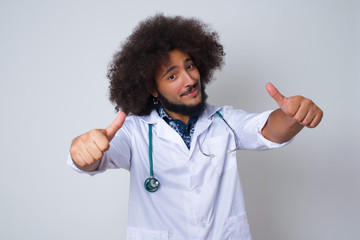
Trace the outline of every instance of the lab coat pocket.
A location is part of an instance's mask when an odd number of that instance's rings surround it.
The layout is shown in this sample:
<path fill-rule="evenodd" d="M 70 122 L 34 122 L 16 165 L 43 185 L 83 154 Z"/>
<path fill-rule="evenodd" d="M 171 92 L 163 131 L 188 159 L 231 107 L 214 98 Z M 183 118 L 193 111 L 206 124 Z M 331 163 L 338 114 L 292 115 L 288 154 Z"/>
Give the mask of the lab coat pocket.
<path fill-rule="evenodd" d="M 167 240 L 168 238 L 168 231 L 157 231 L 141 229 L 137 228 L 129 227 L 127 229 L 127 240 Z"/>
<path fill-rule="evenodd" d="M 251 237 L 248 224 L 246 213 L 243 213 L 242 215 L 229 217 L 226 224 L 226 239 L 248 240 L 251 240 Z"/>
<path fill-rule="evenodd" d="M 232 152 L 229 152 L 234 149 L 235 149 L 235 141 L 232 136 L 233 135 L 227 134 L 223 135 L 221 135 L 210 139 L 209 150 L 212 155 L 211 160 L 212 164 L 216 169 L 216 171 L 220 174 L 236 166 L 236 151 Z"/>

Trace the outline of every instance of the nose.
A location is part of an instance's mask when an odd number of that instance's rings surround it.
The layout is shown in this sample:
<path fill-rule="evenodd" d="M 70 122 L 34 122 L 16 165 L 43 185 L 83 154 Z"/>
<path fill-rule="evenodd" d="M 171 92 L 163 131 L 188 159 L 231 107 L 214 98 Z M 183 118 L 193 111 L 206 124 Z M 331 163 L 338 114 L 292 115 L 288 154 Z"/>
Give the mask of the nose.
<path fill-rule="evenodd" d="M 190 72 L 184 71 L 183 72 L 182 76 L 185 87 L 186 86 L 194 85 L 193 84 L 195 83 L 195 79 L 188 73 Z"/>

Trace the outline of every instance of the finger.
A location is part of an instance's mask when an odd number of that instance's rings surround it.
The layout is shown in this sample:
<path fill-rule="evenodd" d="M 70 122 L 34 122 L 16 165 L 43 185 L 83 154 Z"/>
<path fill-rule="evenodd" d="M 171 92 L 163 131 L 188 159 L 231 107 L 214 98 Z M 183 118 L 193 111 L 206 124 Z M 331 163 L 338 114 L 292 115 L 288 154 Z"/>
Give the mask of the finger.
<path fill-rule="evenodd" d="M 86 166 L 86 162 L 83 159 L 81 154 L 79 153 L 75 153 L 77 154 L 72 155 L 72 159 L 75 165 L 78 166 L 82 167 Z"/>
<path fill-rule="evenodd" d="M 111 141 L 113 137 L 114 137 L 116 133 L 122 126 L 125 120 L 126 116 L 124 112 L 120 112 L 112 123 L 112 124 L 108 126 L 105 130 L 105 133 L 109 141 Z"/>
<path fill-rule="evenodd" d="M 277 103 L 280 107 L 283 105 L 286 99 L 287 98 L 283 96 L 272 83 L 268 82 L 270 83 L 265 84 L 267 85 L 265 86 L 268 93 Z"/>
<path fill-rule="evenodd" d="M 310 128 L 315 128 L 320 122 L 322 120 L 323 114 L 322 110 L 319 109 L 319 110 L 315 116 L 312 121 L 309 125 Z"/>
<path fill-rule="evenodd" d="M 312 102 L 309 100 L 306 99 L 301 101 L 300 106 L 293 117 L 294 119 L 303 125 L 307 126 L 306 125 L 306 118 L 311 118 L 311 121 L 315 114 L 315 110 L 313 109 Z M 310 120 L 308 123 L 311 122 Z"/>
<path fill-rule="evenodd" d="M 102 152 L 102 153 L 109 149 L 110 145 L 109 143 L 109 139 L 107 138 L 108 137 L 102 134 L 100 134 L 98 135 L 94 138 L 94 144 L 98 150 Z"/>
<path fill-rule="evenodd" d="M 88 150 L 89 149 L 84 148 L 83 150 L 82 148 L 82 151 L 78 153 L 81 155 L 81 156 L 83 160 L 86 164 L 87 165 L 91 165 L 95 160 L 91 155 Z"/>
<path fill-rule="evenodd" d="M 314 119 L 316 115 L 316 112 L 312 109 L 310 110 L 309 111 L 305 117 L 301 122 L 302 125 L 308 127 L 310 127 L 310 125 Z"/>
<path fill-rule="evenodd" d="M 79 138 L 75 138 L 70 149 L 70 152 L 71 158 L 73 161 L 75 165 L 83 167 L 87 164 L 86 163 L 83 158 L 81 153 L 81 149 L 78 149 L 80 148 L 73 143 L 79 140 L 77 139 Z"/>
<path fill-rule="evenodd" d="M 104 151 L 103 151 L 100 149 L 99 148 L 95 142 L 92 143 L 87 146 L 87 149 L 90 154 L 94 160 L 98 160 L 102 158 L 103 154 Z"/>

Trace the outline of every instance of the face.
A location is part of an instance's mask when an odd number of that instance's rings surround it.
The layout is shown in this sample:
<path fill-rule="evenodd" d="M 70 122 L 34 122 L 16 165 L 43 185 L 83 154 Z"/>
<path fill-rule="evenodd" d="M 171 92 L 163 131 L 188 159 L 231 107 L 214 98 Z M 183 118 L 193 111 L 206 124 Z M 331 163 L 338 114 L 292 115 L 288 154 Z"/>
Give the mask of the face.
<path fill-rule="evenodd" d="M 198 70 L 189 55 L 179 50 L 174 50 L 169 52 L 169 62 L 159 68 L 155 75 L 155 81 L 157 89 L 153 94 L 154 97 L 158 98 L 163 107 L 166 109 L 170 116 L 175 114 L 180 114 L 189 116 L 201 113 L 205 107 L 205 94 L 201 86 L 200 75 Z"/>

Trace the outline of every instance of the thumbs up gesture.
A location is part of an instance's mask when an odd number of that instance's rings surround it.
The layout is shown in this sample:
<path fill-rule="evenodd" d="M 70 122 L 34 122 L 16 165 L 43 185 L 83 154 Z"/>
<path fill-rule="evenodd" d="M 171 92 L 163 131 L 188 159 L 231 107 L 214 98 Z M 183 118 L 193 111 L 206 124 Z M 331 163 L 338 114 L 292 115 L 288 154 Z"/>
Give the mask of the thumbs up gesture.
<path fill-rule="evenodd" d="M 294 137 L 304 126 L 311 128 L 316 127 L 320 122 L 322 118 L 323 114 L 322 110 L 309 99 L 300 96 L 286 97 L 281 94 L 271 83 L 267 83 L 266 88 L 268 93 L 276 102 L 280 108 L 272 112 L 269 117 L 266 123 L 261 132 L 264 137 L 269 140 L 274 142 L 281 143 L 288 141 Z"/>
<path fill-rule="evenodd" d="M 94 171 L 100 164 L 99 160 L 103 157 L 103 153 L 110 148 L 110 142 L 113 138 L 118 130 L 122 127 L 126 117 L 125 113 L 120 112 L 112 123 L 105 129 L 95 129 L 90 131 L 75 138 L 72 143 L 70 150 L 70 154 L 75 165 L 79 168 L 84 171 Z"/>
<path fill-rule="evenodd" d="M 322 110 L 315 104 L 309 99 L 305 98 L 301 96 L 285 97 L 275 88 L 273 84 L 267 82 L 266 87 L 267 91 L 272 98 L 276 101 L 283 113 L 293 118 L 297 122 L 303 126 L 307 127 L 312 128 L 316 127 L 320 122 L 322 118 L 323 114 Z"/>

